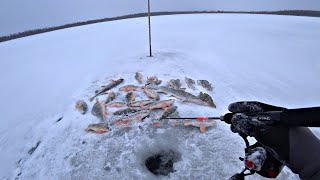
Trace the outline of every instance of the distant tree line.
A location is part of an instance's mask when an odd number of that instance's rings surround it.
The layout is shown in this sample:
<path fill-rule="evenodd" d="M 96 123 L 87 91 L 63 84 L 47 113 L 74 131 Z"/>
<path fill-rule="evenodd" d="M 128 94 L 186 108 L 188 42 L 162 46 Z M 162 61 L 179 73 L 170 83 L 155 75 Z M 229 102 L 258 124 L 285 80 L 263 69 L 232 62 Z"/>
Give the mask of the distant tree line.
<path fill-rule="evenodd" d="M 11 40 L 24 37 L 38 34 L 53 31 L 69 28 L 74 27 L 85 25 L 98 23 L 103 22 L 119 20 L 126 19 L 142 17 L 145 17 L 149 14 L 145 13 L 137 13 L 139 14 L 134 14 L 115 17 L 84 21 L 85 22 L 79 22 L 67 24 L 64 25 L 45 28 L 30 30 L 29 30 L 0 37 L 0 42 L 8 41 Z M 150 14 L 153 16 L 169 15 L 182 14 L 201 14 L 222 13 L 227 13 L 250 14 L 263 14 L 282 15 L 301 16 L 316 17 L 320 17 L 320 11 L 304 10 L 282 10 L 280 11 L 187 11 L 165 12 L 154 12 Z"/>

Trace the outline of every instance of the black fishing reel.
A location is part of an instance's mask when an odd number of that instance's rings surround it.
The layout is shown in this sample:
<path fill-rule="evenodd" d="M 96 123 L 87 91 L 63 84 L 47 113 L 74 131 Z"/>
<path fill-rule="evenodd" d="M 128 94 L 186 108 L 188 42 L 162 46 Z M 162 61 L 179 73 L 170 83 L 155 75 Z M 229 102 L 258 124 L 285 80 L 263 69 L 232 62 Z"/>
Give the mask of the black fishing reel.
<path fill-rule="evenodd" d="M 266 148 L 264 148 L 262 144 L 258 142 L 253 145 L 249 146 L 249 142 L 248 141 L 244 135 L 240 135 L 245 141 L 247 147 L 245 149 L 245 156 L 244 158 L 240 157 L 239 159 L 244 162 L 245 167 L 242 172 L 236 174 L 229 179 L 230 180 L 244 180 L 246 175 L 247 176 L 252 175 L 255 173 L 259 174 L 261 176 L 268 178 L 276 178 L 280 173 L 284 166 L 281 162 L 276 159 Z"/>

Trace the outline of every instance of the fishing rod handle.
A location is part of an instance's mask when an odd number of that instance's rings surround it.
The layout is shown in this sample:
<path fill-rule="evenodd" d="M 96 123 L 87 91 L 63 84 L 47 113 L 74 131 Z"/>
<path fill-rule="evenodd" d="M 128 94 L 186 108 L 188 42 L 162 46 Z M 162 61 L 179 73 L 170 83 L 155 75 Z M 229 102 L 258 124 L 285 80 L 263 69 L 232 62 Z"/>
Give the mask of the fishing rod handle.
<path fill-rule="evenodd" d="M 320 127 L 320 107 L 312 107 L 310 108 L 290 109 L 283 110 L 281 113 L 281 115 L 280 120 L 276 122 L 276 124 L 284 126 L 294 126 L 313 127 Z"/>
<path fill-rule="evenodd" d="M 290 126 L 290 127 L 294 126 L 299 127 L 297 126 L 304 127 L 320 127 L 320 107 L 313 107 L 309 108 L 289 109 L 287 109 L 280 111 L 269 111 L 258 113 L 243 113 L 251 117 L 256 117 L 259 121 L 263 121 L 267 124 L 271 126 Z M 233 116 L 236 113 L 228 113 L 221 117 L 221 120 L 229 124 L 232 124 L 231 120 Z"/>

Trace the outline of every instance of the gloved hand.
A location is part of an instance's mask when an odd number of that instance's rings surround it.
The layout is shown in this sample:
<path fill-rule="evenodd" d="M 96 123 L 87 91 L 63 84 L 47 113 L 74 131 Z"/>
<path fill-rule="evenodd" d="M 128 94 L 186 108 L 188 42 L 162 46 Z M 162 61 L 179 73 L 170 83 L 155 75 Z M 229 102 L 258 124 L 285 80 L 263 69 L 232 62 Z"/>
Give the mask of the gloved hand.
<path fill-rule="evenodd" d="M 238 133 L 242 133 L 252 137 L 255 137 L 257 141 L 261 143 L 272 150 L 274 150 L 273 154 L 280 160 L 288 162 L 289 158 L 288 154 L 289 148 L 289 127 L 270 126 L 271 120 L 272 122 L 272 117 L 262 119 L 258 116 L 253 115 L 250 113 L 261 113 L 269 111 L 282 111 L 286 109 L 286 108 L 274 106 L 259 102 L 249 101 L 244 102 L 237 102 L 230 104 L 228 108 L 230 112 L 235 113 L 231 118 L 232 123 L 231 128 L 232 132 Z"/>
<path fill-rule="evenodd" d="M 270 105 L 259 102 L 237 102 L 230 104 L 228 108 L 231 113 L 236 113 L 227 118 L 232 122 L 231 130 L 236 133 L 241 133 L 253 137 L 267 148 L 273 155 L 275 157 L 290 168 L 293 172 L 299 174 L 301 179 L 320 179 L 320 140 L 306 127 L 273 126 L 268 125 L 273 118 L 272 115 L 266 118 L 260 119 L 252 113 L 261 113 L 269 111 L 281 111 L 285 112 L 290 111 L 285 108 Z M 306 114 L 303 110 L 299 110 L 289 116 L 283 117 L 287 120 L 291 120 L 298 121 L 297 117 L 303 119 Z M 312 116 L 316 118 L 319 112 L 315 110 Z"/>
<path fill-rule="evenodd" d="M 273 122 L 272 116 L 263 116 L 263 117 L 255 115 L 255 113 L 261 113 L 271 111 L 282 111 L 286 109 L 284 108 L 270 105 L 259 102 L 248 101 L 246 102 L 237 102 L 230 104 L 228 108 L 230 112 L 235 113 L 231 118 L 232 126 L 232 130 L 236 132 L 240 132 L 252 137 L 258 137 L 261 135 L 265 134 L 270 128 L 270 126 Z"/>

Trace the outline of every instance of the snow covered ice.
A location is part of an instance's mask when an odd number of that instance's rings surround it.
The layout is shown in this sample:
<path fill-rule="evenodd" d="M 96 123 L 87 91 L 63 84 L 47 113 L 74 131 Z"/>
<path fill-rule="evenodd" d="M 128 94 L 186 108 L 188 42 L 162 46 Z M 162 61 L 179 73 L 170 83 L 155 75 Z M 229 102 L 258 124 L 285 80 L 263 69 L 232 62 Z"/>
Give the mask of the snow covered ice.
<path fill-rule="evenodd" d="M 180 116 L 186 117 L 203 116 L 219 116 L 227 112 L 228 103 L 241 100 L 256 100 L 284 107 L 294 108 L 320 105 L 320 84 L 316 83 L 320 76 L 320 67 L 318 45 L 320 41 L 320 18 L 262 15 L 214 14 L 216 15 L 185 15 L 152 17 L 154 58 L 146 57 L 148 52 L 147 19 L 142 18 L 96 24 L 42 34 L 12 41 L 0 43 L 0 68 L 1 98 L 0 144 L 0 178 L 6 179 L 92 179 L 227 179 L 245 167 L 237 158 L 244 155 L 243 149 L 245 145 L 242 139 L 229 130 L 229 126 L 221 122 L 205 133 L 200 133 L 198 128 L 181 127 L 153 128 L 146 124 L 101 135 L 87 133 L 83 130 L 91 123 L 98 123 L 98 119 L 89 113 L 83 116 L 73 108 L 76 101 L 82 99 L 86 100 L 90 109 L 94 102 L 88 104 L 88 99 L 93 95 L 95 90 L 110 79 L 124 78 L 127 84 L 137 84 L 134 78 L 135 72 L 139 71 L 145 76 L 158 76 L 164 83 L 173 78 L 183 80 L 186 75 L 194 80 L 207 79 L 214 87 L 212 97 L 217 106 L 217 109 L 178 102 Z M 167 176 L 155 176 L 145 168 L 145 159 L 163 150 L 171 150 L 182 155 L 174 165 L 175 172 Z M 277 179 L 299 179 L 286 168 Z M 40 141 L 42 141 L 31 155 L 27 152 Z M 195 95 L 205 90 L 196 85 Z M 262 179 L 258 175 L 247 179 Z M 320 129 L 314 129 L 319 138 Z"/>

